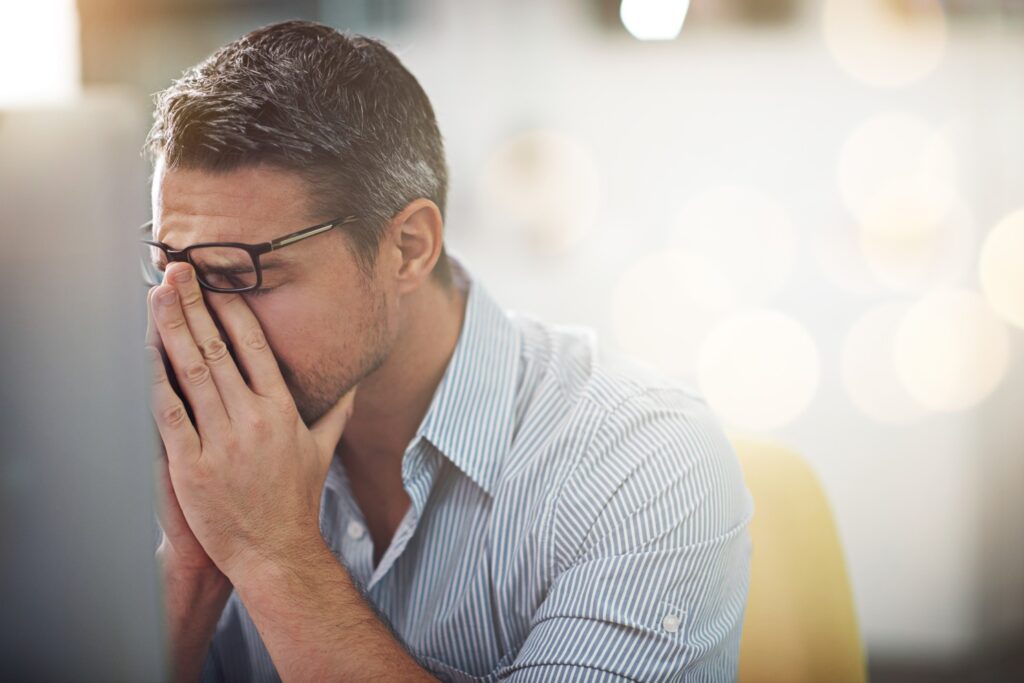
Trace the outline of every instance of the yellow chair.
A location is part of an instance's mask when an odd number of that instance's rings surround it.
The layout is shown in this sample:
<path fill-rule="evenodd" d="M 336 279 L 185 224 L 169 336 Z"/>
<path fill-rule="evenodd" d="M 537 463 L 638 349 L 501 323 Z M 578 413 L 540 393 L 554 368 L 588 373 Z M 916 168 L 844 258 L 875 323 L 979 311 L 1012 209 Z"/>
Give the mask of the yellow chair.
<path fill-rule="evenodd" d="M 827 500 L 815 475 L 800 456 L 781 447 L 744 440 L 734 442 L 756 510 L 750 529 L 753 546 L 750 587 L 740 648 L 739 683 L 863 683 L 866 678 L 863 650 L 843 555 Z"/>

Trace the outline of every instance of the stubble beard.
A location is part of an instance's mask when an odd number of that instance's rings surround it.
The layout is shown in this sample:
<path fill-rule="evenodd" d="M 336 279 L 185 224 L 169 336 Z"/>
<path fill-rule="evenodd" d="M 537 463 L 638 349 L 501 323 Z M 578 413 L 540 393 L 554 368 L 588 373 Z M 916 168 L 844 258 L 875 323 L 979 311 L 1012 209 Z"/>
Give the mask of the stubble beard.
<path fill-rule="evenodd" d="M 282 375 L 292 395 L 299 413 L 306 425 L 310 426 L 337 404 L 352 388 L 383 365 L 390 351 L 391 339 L 388 330 L 385 300 L 381 297 L 376 300 L 370 323 L 362 328 L 367 343 L 362 357 L 357 359 L 333 357 L 322 357 L 310 368 L 299 372 L 279 359 Z"/>
<path fill-rule="evenodd" d="M 319 363 L 309 370 L 301 373 L 296 373 L 292 368 L 282 366 L 282 373 L 292 395 L 299 414 L 307 426 L 311 426 L 341 400 L 352 388 L 382 365 L 387 356 L 386 349 L 375 344 L 358 364 L 350 367 L 347 363 L 326 361 Z"/>

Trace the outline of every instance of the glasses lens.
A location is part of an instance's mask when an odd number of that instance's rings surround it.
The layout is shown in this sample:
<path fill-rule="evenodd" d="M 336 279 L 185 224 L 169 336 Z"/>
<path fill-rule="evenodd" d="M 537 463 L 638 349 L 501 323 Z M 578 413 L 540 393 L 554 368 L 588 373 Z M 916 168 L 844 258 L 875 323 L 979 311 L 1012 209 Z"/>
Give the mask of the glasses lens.
<path fill-rule="evenodd" d="M 166 257 L 164 253 L 161 249 L 139 242 L 140 258 L 140 263 L 143 279 L 146 284 L 151 286 L 160 285 L 163 281 L 163 270 L 166 264 Z"/>
<path fill-rule="evenodd" d="M 204 284 L 211 287 L 228 290 L 240 290 L 255 287 L 257 280 L 257 273 L 253 259 L 248 251 L 234 247 L 198 247 L 189 251 L 189 257 L 196 270 L 198 279 Z"/>

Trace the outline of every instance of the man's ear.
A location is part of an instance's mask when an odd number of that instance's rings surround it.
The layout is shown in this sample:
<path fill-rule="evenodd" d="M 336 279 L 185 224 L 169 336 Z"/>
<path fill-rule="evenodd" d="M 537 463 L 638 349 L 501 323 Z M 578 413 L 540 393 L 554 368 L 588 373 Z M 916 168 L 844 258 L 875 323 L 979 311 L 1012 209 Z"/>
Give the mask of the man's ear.
<path fill-rule="evenodd" d="M 400 262 L 396 275 L 399 281 L 399 294 L 405 294 L 416 290 L 429 279 L 442 251 L 443 239 L 443 220 L 436 204 L 427 198 L 418 198 L 407 205 L 391 222 L 390 229 L 394 245 L 400 256 Z"/>

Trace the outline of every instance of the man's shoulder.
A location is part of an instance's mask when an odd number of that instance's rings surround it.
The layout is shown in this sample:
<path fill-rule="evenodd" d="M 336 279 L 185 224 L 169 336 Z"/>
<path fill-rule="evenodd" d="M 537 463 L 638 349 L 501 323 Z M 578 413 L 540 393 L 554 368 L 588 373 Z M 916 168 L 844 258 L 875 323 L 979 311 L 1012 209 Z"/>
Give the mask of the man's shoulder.
<path fill-rule="evenodd" d="M 585 404 L 593 411 L 608 415 L 624 411 L 648 412 L 669 410 L 688 411 L 707 411 L 707 406 L 691 383 L 671 376 L 636 358 L 612 348 L 602 340 L 592 328 L 576 325 L 546 323 L 534 317 L 510 311 L 510 315 L 521 337 L 520 389 L 527 392 L 541 384 L 557 394 L 568 405 Z"/>
<path fill-rule="evenodd" d="M 563 426 L 567 441 L 559 443 L 561 454 L 581 462 L 588 458 L 602 458 L 607 466 L 617 464 L 624 468 L 659 451 L 667 451 L 680 460 L 715 456 L 732 458 L 732 451 L 713 413 L 691 384 L 672 377 L 641 361 L 606 347 L 591 328 L 547 323 L 530 316 L 512 313 L 511 317 L 522 338 L 519 386 L 522 420 L 540 418 L 540 411 L 529 409 L 534 404 L 543 405 L 550 424 Z M 556 414 L 561 420 L 550 420 Z"/>
<path fill-rule="evenodd" d="M 551 500 L 561 550 L 600 547 L 599 537 L 615 540 L 615 531 L 638 525 L 655 530 L 662 520 L 683 516 L 709 533 L 726 533 L 749 518 L 750 504 L 735 451 L 713 412 L 691 386 L 623 354 L 602 352 L 598 336 L 590 329 L 543 323 L 533 318 L 516 319 L 523 338 L 522 357 L 527 378 L 524 391 L 543 385 L 549 387 L 540 403 L 560 403 L 564 417 L 558 421 L 524 409 L 525 423 L 518 426 L 529 433 L 531 421 L 553 425 L 547 439 L 531 439 L 532 444 L 543 443 L 543 448 L 520 449 L 515 458 Z"/>

